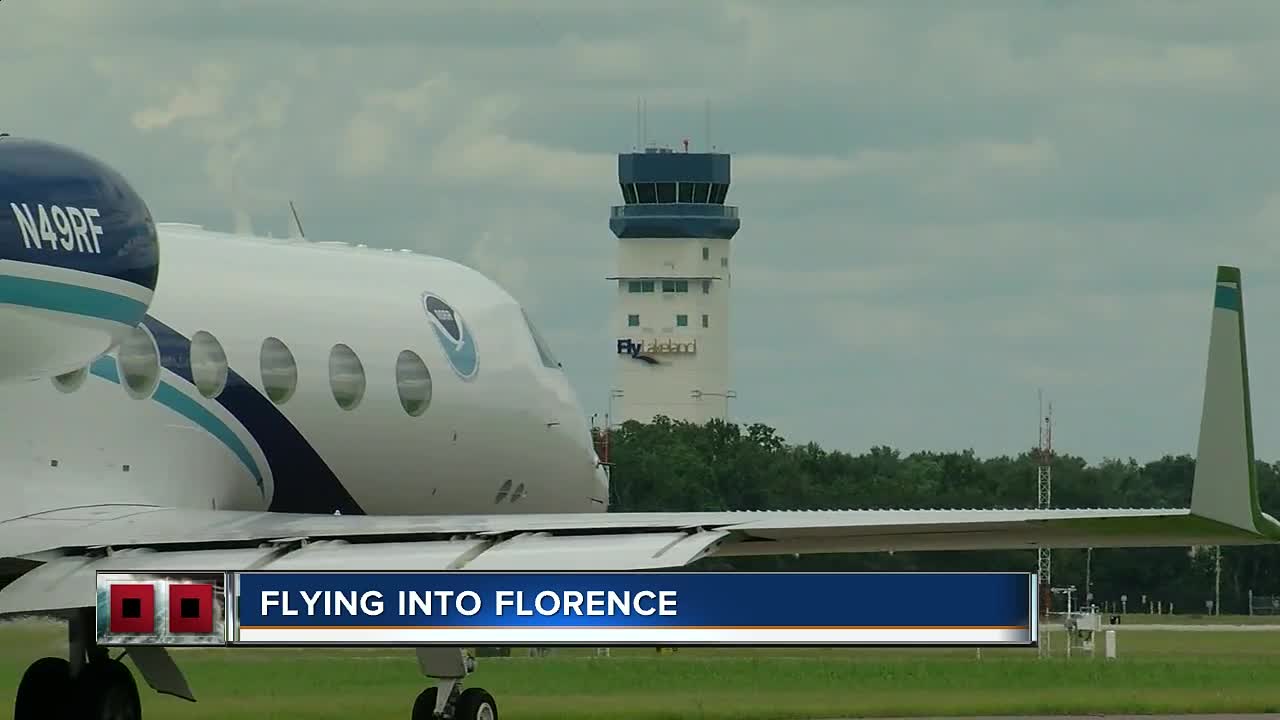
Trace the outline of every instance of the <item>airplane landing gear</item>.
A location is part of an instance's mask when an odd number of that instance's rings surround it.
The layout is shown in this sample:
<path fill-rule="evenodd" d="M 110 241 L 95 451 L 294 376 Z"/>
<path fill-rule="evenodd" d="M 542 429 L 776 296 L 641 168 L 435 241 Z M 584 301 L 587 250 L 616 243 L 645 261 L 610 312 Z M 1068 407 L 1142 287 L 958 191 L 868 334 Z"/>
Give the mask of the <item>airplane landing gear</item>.
<path fill-rule="evenodd" d="M 411 720 L 434 720 L 439 717 L 451 720 L 498 720 L 497 704 L 491 694 L 477 686 L 461 690 L 461 680 L 475 668 L 475 661 L 459 648 L 446 648 L 435 647 L 416 649 L 420 667 L 425 676 L 437 679 L 437 684 L 422 691 L 415 700 Z"/>
<path fill-rule="evenodd" d="M 123 663 L 108 656 L 106 650 L 95 645 L 91 639 L 92 613 L 90 609 L 87 622 L 82 613 L 69 622 L 70 661 L 60 658 L 48 657 L 35 661 L 25 672 L 18 688 L 14 716 L 16 720 L 141 720 L 141 707 L 139 695 L 132 673 Z"/>

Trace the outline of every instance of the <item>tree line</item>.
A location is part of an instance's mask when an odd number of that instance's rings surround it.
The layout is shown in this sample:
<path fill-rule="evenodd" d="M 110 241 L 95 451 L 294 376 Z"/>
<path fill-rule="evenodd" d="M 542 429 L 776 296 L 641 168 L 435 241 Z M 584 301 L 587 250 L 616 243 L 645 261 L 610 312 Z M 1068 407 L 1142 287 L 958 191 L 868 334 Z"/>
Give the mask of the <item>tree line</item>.
<path fill-rule="evenodd" d="M 595 430 L 598 452 L 610 465 L 612 511 L 689 511 L 834 509 L 1035 508 L 1038 453 L 1033 447 L 1020 455 L 980 458 L 970 451 L 902 453 L 889 447 L 874 447 L 862 454 L 826 450 L 813 443 L 792 445 L 764 424 L 740 425 L 716 421 L 701 425 L 659 417 L 648 423 L 628 422 L 606 434 Z M 1215 549 L 1194 552 L 1184 547 L 1141 549 L 1062 549 L 1052 551 L 1052 585 L 1078 587 L 1075 604 L 1085 600 L 1086 574 L 1095 603 L 1120 605 L 1121 595 L 1128 595 L 1128 611 L 1136 613 L 1142 596 L 1180 612 L 1204 613 L 1206 601 L 1215 598 Z M 1168 456 L 1141 464 L 1132 458 L 1092 464 L 1069 454 L 1055 453 L 1051 460 L 1053 507 L 1185 508 L 1189 505 L 1195 461 L 1190 455 Z M 1035 550 L 871 553 L 700 560 L 701 569 L 821 571 L 1035 571 L 1038 559 Z M 1280 595 L 1280 546 L 1222 547 L 1219 588 L 1222 613 L 1247 613 L 1249 590 L 1258 595 Z M 1261 505 L 1273 514 L 1280 509 L 1280 465 L 1257 462 Z"/>

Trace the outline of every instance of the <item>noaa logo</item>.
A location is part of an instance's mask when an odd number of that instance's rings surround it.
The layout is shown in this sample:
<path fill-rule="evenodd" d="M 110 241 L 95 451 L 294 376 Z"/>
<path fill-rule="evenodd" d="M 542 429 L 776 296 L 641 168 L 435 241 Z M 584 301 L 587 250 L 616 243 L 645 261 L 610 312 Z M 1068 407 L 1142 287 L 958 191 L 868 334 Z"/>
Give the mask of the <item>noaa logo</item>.
<path fill-rule="evenodd" d="M 463 320 L 450 305 L 440 298 L 429 292 L 422 295 L 422 304 L 434 331 L 450 363 L 457 374 L 464 379 L 472 379 L 478 370 L 478 356 L 475 341 Z"/>

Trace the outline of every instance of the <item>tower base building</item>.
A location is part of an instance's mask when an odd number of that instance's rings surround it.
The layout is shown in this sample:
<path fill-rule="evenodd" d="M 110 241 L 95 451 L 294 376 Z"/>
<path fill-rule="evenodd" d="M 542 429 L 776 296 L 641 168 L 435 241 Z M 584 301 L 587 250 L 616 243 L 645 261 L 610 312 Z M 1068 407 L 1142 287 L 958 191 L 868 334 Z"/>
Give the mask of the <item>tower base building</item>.
<path fill-rule="evenodd" d="M 731 283 L 730 241 L 739 229 L 738 208 L 724 204 L 730 185 L 730 156 L 722 153 L 690 153 L 650 147 L 642 153 L 619 154 L 618 176 L 624 203 L 611 209 L 610 228 L 619 241 L 616 275 L 607 279 L 617 282 L 618 297 L 612 325 L 616 328 L 616 376 L 610 399 L 610 423 L 617 424 L 631 420 L 648 422 L 658 415 L 702 424 L 714 419 L 729 420 L 729 402 L 734 396 L 729 380 L 729 294 Z"/>

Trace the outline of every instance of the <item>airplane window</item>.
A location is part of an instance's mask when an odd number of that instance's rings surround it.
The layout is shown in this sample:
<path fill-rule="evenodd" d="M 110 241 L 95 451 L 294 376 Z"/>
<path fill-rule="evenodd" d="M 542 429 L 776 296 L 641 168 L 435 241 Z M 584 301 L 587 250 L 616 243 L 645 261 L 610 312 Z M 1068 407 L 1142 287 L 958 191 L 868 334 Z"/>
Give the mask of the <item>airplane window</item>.
<path fill-rule="evenodd" d="M 550 349 L 549 345 L 537 330 L 527 312 L 522 307 L 521 311 L 529 331 L 532 337 L 543 365 L 549 368 L 557 369 L 563 366 L 554 356 Z"/>
<path fill-rule="evenodd" d="M 344 344 L 337 344 L 331 350 L 329 361 L 329 368 L 331 389 L 336 402 L 343 410 L 352 410 L 359 404 L 366 390 L 366 379 L 363 367 L 358 357 L 350 347 Z"/>
<path fill-rule="evenodd" d="M 193 381 L 201 395 L 206 398 L 215 398 L 224 390 L 228 377 L 228 362 L 223 348 L 213 335 L 205 331 L 198 331 L 193 335 L 191 345 L 191 369 Z"/>
<path fill-rule="evenodd" d="M 288 401 L 296 391 L 298 379 L 298 370 L 294 357 L 285 344 L 275 337 L 269 337 L 262 343 L 260 362 L 263 386 L 269 398 L 276 404 L 282 404 Z"/>
<path fill-rule="evenodd" d="M 158 385 L 160 372 L 160 357 L 156 343 L 149 330 L 140 325 L 133 328 L 120 345 L 117 358 L 118 370 L 125 388 L 131 396 L 140 399 L 148 398 Z"/>
<path fill-rule="evenodd" d="M 65 393 L 69 393 L 73 392 L 82 386 L 88 374 L 88 367 L 81 368 L 61 375 L 54 376 L 51 380 L 57 389 Z"/>
<path fill-rule="evenodd" d="M 413 417 L 417 417 L 423 414 L 429 405 L 432 397 L 432 380 L 427 366 L 417 354 L 409 350 L 404 350 L 398 356 L 396 368 L 396 383 L 401 403 L 406 413 Z"/>

